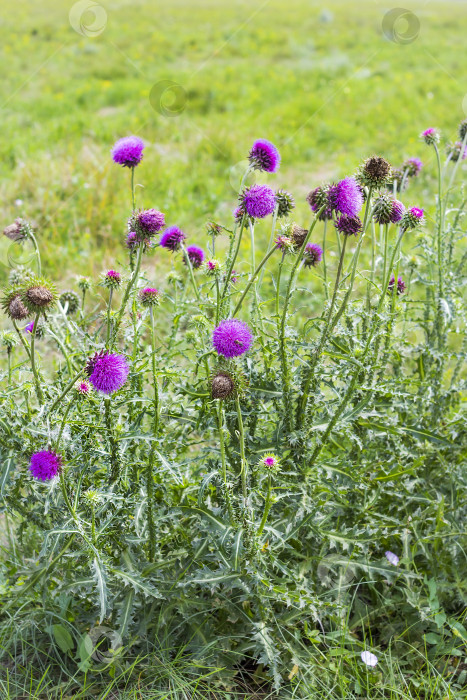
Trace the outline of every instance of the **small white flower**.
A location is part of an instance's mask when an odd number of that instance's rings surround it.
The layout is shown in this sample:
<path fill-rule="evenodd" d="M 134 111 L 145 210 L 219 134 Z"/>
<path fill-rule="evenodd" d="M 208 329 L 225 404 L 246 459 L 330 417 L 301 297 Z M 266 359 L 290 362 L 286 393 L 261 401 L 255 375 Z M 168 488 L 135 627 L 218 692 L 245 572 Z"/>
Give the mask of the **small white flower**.
<path fill-rule="evenodd" d="M 386 559 L 387 557 L 388 562 L 394 566 L 398 566 L 399 562 L 399 557 L 394 553 L 390 551 L 386 551 L 385 553 Z"/>
<path fill-rule="evenodd" d="M 365 663 L 367 666 L 371 667 L 375 667 L 378 662 L 378 660 L 376 656 L 372 653 L 368 651 L 363 651 L 361 654 L 361 658 L 364 664 Z"/>

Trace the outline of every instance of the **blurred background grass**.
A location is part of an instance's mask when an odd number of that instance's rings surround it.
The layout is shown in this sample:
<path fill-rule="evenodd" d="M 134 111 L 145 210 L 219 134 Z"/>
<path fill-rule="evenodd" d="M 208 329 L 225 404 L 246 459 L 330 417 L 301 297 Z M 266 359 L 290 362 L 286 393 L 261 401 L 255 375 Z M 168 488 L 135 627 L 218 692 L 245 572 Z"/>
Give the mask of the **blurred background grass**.
<path fill-rule="evenodd" d="M 85 12 L 82 4 L 52 0 L 3 3 L 0 49 L 4 69 L 0 97 L 2 121 L 0 148 L 2 228 L 19 215 L 31 218 L 38 228 L 47 273 L 63 280 L 77 274 L 95 274 L 124 257 L 122 245 L 130 203 L 129 172 L 111 163 L 109 152 L 115 139 L 135 132 L 148 143 L 144 159 L 137 171 L 138 206 L 155 206 L 166 213 L 167 222 L 182 225 L 193 242 L 206 243 L 204 223 L 212 218 L 229 226 L 241 169 L 234 166 L 244 159 L 254 138 L 265 137 L 277 144 L 283 157 L 281 170 L 268 181 L 293 192 L 297 202 L 296 219 L 305 223 L 310 219 L 304 198 L 310 188 L 331 177 L 351 173 L 361 158 L 377 151 L 397 165 L 407 156 L 420 156 L 428 166 L 403 199 L 407 204 L 421 204 L 435 176 L 431 152 L 417 138 L 423 127 L 440 126 L 448 139 L 455 139 L 457 125 L 467 109 L 464 51 L 467 3 L 403 3 L 419 23 L 419 32 L 402 16 L 394 31 L 413 37 L 408 43 L 388 40 L 383 31 L 384 16 L 392 7 L 385 2 L 320 2 L 301 0 L 172 0 L 168 3 L 129 0 L 102 3 Z M 161 81 L 171 81 L 177 86 L 162 93 Z M 5 260 L 6 239 L 1 241 L 0 260 Z M 4 263 L 0 273 L 5 279 L 8 269 Z"/>

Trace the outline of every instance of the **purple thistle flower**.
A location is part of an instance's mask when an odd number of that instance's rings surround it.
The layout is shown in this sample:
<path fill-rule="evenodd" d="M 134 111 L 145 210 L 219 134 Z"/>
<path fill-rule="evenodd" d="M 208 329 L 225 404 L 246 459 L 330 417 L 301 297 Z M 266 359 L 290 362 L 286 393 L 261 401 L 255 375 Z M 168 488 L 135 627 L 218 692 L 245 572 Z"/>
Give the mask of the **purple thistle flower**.
<path fill-rule="evenodd" d="M 143 141 L 139 138 L 135 136 L 130 136 L 119 139 L 114 145 L 111 151 L 111 154 L 114 162 L 125 167 L 135 168 L 141 161 L 143 156 L 143 151 L 145 146 Z"/>
<path fill-rule="evenodd" d="M 335 220 L 335 226 L 337 230 L 341 233 L 345 235 L 353 235 L 357 236 L 362 230 L 362 222 L 358 216 L 354 216 L 342 215 Z"/>
<path fill-rule="evenodd" d="M 417 207 L 413 207 L 406 211 L 403 215 L 400 222 L 401 229 L 405 231 L 414 229 L 422 225 L 424 217 L 424 210 Z"/>
<path fill-rule="evenodd" d="M 403 168 L 407 170 L 408 177 L 416 177 L 420 172 L 423 166 L 422 162 L 419 158 L 415 157 L 411 157 L 406 160 L 403 164 Z"/>
<path fill-rule="evenodd" d="M 165 225 L 165 217 L 163 213 L 153 208 L 140 211 L 137 215 L 137 222 L 139 231 L 144 235 L 149 236 L 159 232 Z"/>
<path fill-rule="evenodd" d="M 253 336 L 247 324 L 236 319 L 229 319 L 221 322 L 214 330 L 212 339 L 213 345 L 218 354 L 228 358 L 236 357 L 245 354 L 250 348 L 253 341 Z"/>
<path fill-rule="evenodd" d="M 62 464 L 61 457 L 53 451 L 45 450 L 32 454 L 30 462 L 30 471 L 35 478 L 44 481 L 48 481 L 54 478 L 60 471 Z"/>
<path fill-rule="evenodd" d="M 137 247 L 139 242 L 138 237 L 136 232 L 132 231 L 128 233 L 128 234 L 125 242 L 126 246 L 130 251 L 134 251 Z"/>
<path fill-rule="evenodd" d="M 416 207 L 412 207 L 409 211 L 415 217 L 419 219 L 422 219 L 424 216 L 424 210 L 420 208 Z"/>
<path fill-rule="evenodd" d="M 290 237 L 283 235 L 278 235 L 274 242 L 275 246 L 278 250 L 287 251 L 293 250 L 294 246 L 294 242 Z"/>
<path fill-rule="evenodd" d="M 437 144 L 440 140 L 440 134 L 439 130 L 433 127 L 431 127 L 422 132 L 421 137 L 427 145 L 432 145 Z"/>
<path fill-rule="evenodd" d="M 165 248 L 174 252 L 180 248 L 183 242 L 186 238 L 186 236 L 181 229 L 176 226 L 169 226 L 164 232 L 160 240 L 160 246 Z"/>
<path fill-rule="evenodd" d="M 322 248 L 318 244 L 314 243 L 308 243 L 305 248 L 303 256 L 304 260 L 304 266 L 309 267 L 313 266 L 314 267 L 321 261 L 323 253 Z"/>
<path fill-rule="evenodd" d="M 399 562 L 400 561 L 398 556 L 394 553 L 390 551 L 385 551 L 385 555 L 390 564 L 394 566 L 398 566 Z"/>
<path fill-rule="evenodd" d="M 116 283 L 119 284 L 121 281 L 121 275 L 118 271 L 112 270 L 110 270 L 106 272 L 106 277 L 112 280 Z"/>
<path fill-rule="evenodd" d="M 268 472 L 273 473 L 277 472 L 280 468 L 280 461 L 276 454 L 271 453 L 267 453 L 259 460 L 258 465 L 259 469 L 264 469 Z"/>
<path fill-rule="evenodd" d="M 331 185 L 329 189 L 328 200 L 332 209 L 350 217 L 356 217 L 363 205 L 363 195 L 360 187 L 354 178 L 348 177 L 335 184 Z"/>
<path fill-rule="evenodd" d="M 377 223 L 382 224 L 396 223 L 401 220 L 405 209 L 404 205 L 399 201 L 395 199 L 389 194 L 385 193 L 376 198 L 373 209 L 373 218 Z"/>
<path fill-rule="evenodd" d="M 390 222 L 394 224 L 400 222 L 405 211 L 403 203 L 396 199 L 392 199 L 392 210 L 390 220 Z"/>
<path fill-rule="evenodd" d="M 199 268 L 202 264 L 205 258 L 204 251 L 200 248 L 196 246 L 188 246 L 186 249 L 187 254 L 193 268 L 195 269 Z M 184 257 L 184 261 L 186 265 L 186 260 Z"/>
<path fill-rule="evenodd" d="M 143 306 L 152 306 L 158 304 L 160 300 L 160 292 L 155 288 L 147 287 L 140 290 L 139 295 L 139 299 Z"/>
<path fill-rule="evenodd" d="M 109 395 L 120 389 L 126 382 L 129 372 L 129 367 L 123 355 L 111 354 L 101 351 L 88 360 L 86 367 L 86 371 L 89 377 L 91 383 L 95 389 Z"/>
<path fill-rule="evenodd" d="M 88 382 L 86 381 L 82 381 L 78 383 L 77 382 L 76 388 L 77 392 L 82 395 L 87 395 L 90 391 L 90 386 Z"/>
<path fill-rule="evenodd" d="M 405 292 L 406 286 L 404 282 L 400 276 L 399 275 L 397 282 L 397 295 L 401 295 Z M 391 294 L 393 293 L 395 284 L 395 277 L 393 274 L 388 285 L 388 293 Z"/>
<path fill-rule="evenodd" d="M 118 271 L 110 270 L 103 274 L 101 280 L 101 284 L 105 287 L 112 290 L 118 289 L 121 283 L 121 275 Z"/>
<path fill-rule="evenodd" d="M 272 173 L 277 171 L 279 168 L 281 158 L 278 150 L 270 141 L 263 139 L 257 139 L 254 143 L 249 155 L 249 161 L 252 167 L 256 169 Z"/>
<path fill-rule="evenodd" d="M 34 321 L 32 321 L 24 327 L 23 331 L 26 333 L 28 333 L 32 334 L 34 326 Z"/>
<path fill-rule="evenodd" d="M 234 209 L 233 213 L 234 219 L 236 223 L 241 223 L 243 217 L 245 212 L 243 207 L 239 206 Z"/>
<path fill-rule="evenodd" d="M 276 203 L 274 191 L 268 185 L 253 185 L 253 186 L 246 188 L 240 196 L 241 207 L 243 206 L 247 214 L 253 218 L 258 219 L 263 218 L 273 213 Z"/>

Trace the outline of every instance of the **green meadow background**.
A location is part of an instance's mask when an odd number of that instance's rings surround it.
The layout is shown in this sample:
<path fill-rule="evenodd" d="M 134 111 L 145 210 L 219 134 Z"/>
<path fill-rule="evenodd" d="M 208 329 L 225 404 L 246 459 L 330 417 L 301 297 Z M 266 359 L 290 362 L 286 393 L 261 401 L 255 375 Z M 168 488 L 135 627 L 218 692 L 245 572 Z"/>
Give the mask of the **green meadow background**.
<path fill-rule="evenodd" d="M 455 138 L 457 123 L 467 115 L 467 89 L 465 53 L 466 3 L 405 3 L 404 8 L 413 12 L 419 24 L 419 34 L 407 43 L 389 40 L 383 32 L 384 16 L 393 7 L 386 2 L 318 2 L 302 0 L 192 0 L 103 2 L 82 13 L 82 3 L 28 0 L 3 2 L 0 49 L 2 67 L 0 151 L 1 228 L 20 215 L 32 219 L 38 230 L 47 274 L 65 283 L 76 274 L 96 274 L 109 265 L 117 265 L 125 260 L 122 243 L 130 204 L 129 172 L 111 163 L 110 149 L 116 138 L 135 133 L 147 142 L 144 160 L 136 172 L 138 206 L 154 206 L 165 212 L 167 221 L 184 227 L 191 241 L 206 244 L 205 222 L 210 218 L 229 226 L 243 163 L 253 139 L 264 136 L 279 145 L 283 164 L 278 174 L 260 180 L 292 190 L 297 202 L 296 219 L 304 225 L 309 219 L 306 192 L 323 181 L 352 172 L 362 158 L 378 151 L 397 166 L 407 156 L 420 156 L 427 166 L 405 196 L 404 203 L 424 206 L 424 193 L 430 191 L 435 170 L 431 151 L 418 140 L 420 130 L 434 124 L 442 129 L 447 140 Z M 146 264 L 156 281 L 167 262 L 156 253 Z M 0 252 L 0 277 L 7 278 L 7 240 L 2 238 Z M 395 31 L 404 34 L 414 30 L 402 17 Z M 93 25 L 97 36 L 79 34 Z M 266 238 L 267 223 L 260 229 Z"/>

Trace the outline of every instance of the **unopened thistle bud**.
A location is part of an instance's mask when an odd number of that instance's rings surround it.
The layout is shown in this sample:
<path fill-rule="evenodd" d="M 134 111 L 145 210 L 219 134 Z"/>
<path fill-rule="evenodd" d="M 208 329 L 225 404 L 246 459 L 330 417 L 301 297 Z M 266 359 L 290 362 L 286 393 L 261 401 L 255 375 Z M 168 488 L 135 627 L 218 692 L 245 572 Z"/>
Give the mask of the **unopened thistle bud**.
<path fill-rule="evenodd" d="M 6 347 L 8 354 L 15 347 L 17 343 L 16 336 L 12 333 L 8 331 L 2 331 L 0 334 L 0 342 L 2 346 Z"/>
<path fill-rule="evenodd" d="M 294 208 L 295 206 L 295 202 L 293 196 L 288 192 L 282 189 L 276 190 L 275 196 L 277 211 L 277 217 L 282 218 L 287 217 Z"/>
<path fill-rule="evenodd" d="M 215 236 L 217 236 L 221 234 L 223 230 L 222 226 L 212 221 L 210 221 L 206 223 L 206 227 L 208 235 Z"/>
<path fill-rule="evenodd" d="M 419 227 L 423 224 L 424 216 L 424 210 L 417 207 L 412 207 L 404 213 L 401 219 L 401 227 L 403 231 L 411 230 L 415 229 Z"/>
<path fill-rule="evenodd" d="M 146 307 L 155 306 L 160 303 L 161 293 L 155 288 L 147 287 L 139 290 L 139 300 L 142 305 Z"/>
<path fill-rule="evenodd" d="M 215 277 L 220 275 L 222 270 L 222 265 L 218 260 L 214 259 L 210 259 L 205 262 L 204 266 L 204 270 L 207 275 L 211 276 L 215 276 Z"/>
<path fill-rule="evenodd" d="M 382 224 L 396 223 L 401 220 L 403 214 L 405 209 L 402 203 L 397 200 L 392 198 L 389 194 L 381 194 L 375 201 L 373 211 L 373 218 L 377 223 Z"/>
<path fill-rule="evenodd" d="M 316 188 L 309 193 L 306 199 L 311 209 L 314 213 L 318 213 L 324 205 L 326 205 L 324 210 L 321 213 L 318 218 L 323 221 L 328 220 L 332 218 L 332 208 L 328 200 L 329 189 L 330 189 L 329 185 L 325 185 Z"/>
<path fill-rule="evenodd" d="M 440 131 L 434 127 L 430 127 L 421 133 L 420 137 L 424 140 L 427 145 L 431 145 L 438 144 L 440 140 Z"/>
<path fill-rule="evenodd" d="M 91 286 L 91 282 L 90 278 L 84 276 L 80 276 L 77 281 L 78 286 L 82 292 L 85 292 L 89 290 Z"/>
<path fill-rule="evenodd" d="M 121 274 L 117 271 L 113 270 L 109 270 L 101 275 L 101 285 L 109 289 L 114 290 L 119 289 L 121 282 Z"/>
<path fill-rule="evenodd" d="M 278 456 L 273 453 L 266 453 L 258 462 L 257 467 L 267 473 L 271 474 L 275 474 L 280 470 L 281 466 Z"/>
<path fill-rule="evenodd" d="M 18 267 L 14 268 L 10 271 L 8 281 L 11 286 L 22 286 L 28 283 L 34 276 L 34 272 L 29 268 L 19 265 Z"/>

